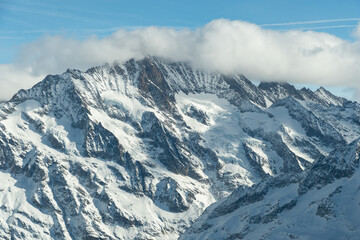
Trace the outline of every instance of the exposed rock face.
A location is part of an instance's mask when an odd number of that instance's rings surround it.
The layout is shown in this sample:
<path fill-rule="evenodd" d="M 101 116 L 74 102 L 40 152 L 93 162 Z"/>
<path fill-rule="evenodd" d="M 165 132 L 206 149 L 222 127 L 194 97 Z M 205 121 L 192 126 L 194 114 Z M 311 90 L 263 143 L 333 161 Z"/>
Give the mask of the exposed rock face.
<path fill-rule="evenodd" d="M 227 196 L 235 190 L 231 198 L 239 198 L 228 204 L 238 209 L 266 198 L 272 188 L 284 187 L 302 180 L 297 195 L 305 194 L 318 186 L 326 184 L 326 171 L 304 177 L 302 171 L 314 171 L 317 167 L 334 173 L 333 182 L 354 172 L 353 167 L 340 164 L 344 169 L 334 169 L 325 161 L 331 159 L 330 152 L 337 148 L 343 148 L 360 136 L 359 105 L 333 95 L 322 88 L 314 92 L 305 89 L 297 90 L 289 84 L 263 83 L 258 87 L 242 75 L 230 76 L 194 70 L 184 63 L 170 63 L 161 59 L 148 57 L 142 60 L 91 68 L 85 72 L 70 70 L 60 75 L 50 75 L 29 90 L 21 90 L 9 101 L 1 105 L 0 118 L 0 178 L 4 180 L 0 190 L 0 237 L 10 239 L 174 239 L 188 227 L 210 204 Z M 280 202 L 265 214 L 259 213 L 250 217 L 253 224 L 265 224 L 273 222 L 279 215 L 294 208 L 299 200 Z M 317 206 L 316 215 L 331 219 L 339 215 L 336 211 L 336 203 L 331 197 Z M 219 213 L 231 212 L 231 208 L 219 206 Z M 246 236 L 246 231 L 237 234 Z"/>
<path fill-rule="evenodd" d="M 112 132 L 103 127 L 101 123 L 95 125 L 93 122 L 89 121 L 85 129 L 84 130 L 86 135 L 85 136 L 83 147 L 84 151 L 83 155 L 87 157 L 92 157 L 106 159 L 115 161 L 122 165 L 124 164 L 123 153 L 124 155 L 124 149 L 119 143 L 118 139 L 114 136 Z"/>
<path fill-rule="evenodd" d="M 156 187 L 157 189 L 155 195 L 155 199 L 158 203 L 158 205 L 162 205 L 172 212 L 183 212 L 189 209 L 190 204 L 192 203 L 195 198 L 195 194 L 190 191 L 184 191 L 174 179 L 170 178 L 165 178 L 158 183 Z"/>
<path fill-rule="evenodd" d="M 267 97 L 273 101 L 275 101 L 286 98 L 286 97 L 290 96 L 296 99 L 300 100 L 304 100 L 304 98 L 300 92 L 293 86 L 287 83 L 267 82 L 262 82 L 259 84 L 259 88 L 263 90 L 266 93 Z"/>

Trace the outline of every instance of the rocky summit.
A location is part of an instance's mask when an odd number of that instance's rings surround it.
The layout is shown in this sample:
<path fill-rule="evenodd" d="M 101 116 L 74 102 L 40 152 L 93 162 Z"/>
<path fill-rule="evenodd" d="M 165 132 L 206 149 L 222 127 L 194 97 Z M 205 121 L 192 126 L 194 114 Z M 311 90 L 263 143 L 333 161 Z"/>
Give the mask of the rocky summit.
<path fill-rule="evenodd" d="M 21 90 L 0 106 L 0 238 L 7 239 L 177 239 L 267 239 L 341 239 L 356 239 L 359 234 L 359 176 L 358 171 L 360 124 L 359 104 L 333 95 L 323 88 L 313 91 L 304 88 L 299 90 L 287 83 L 267 82 L 256 86 L 243 75 L 225 75 L 197 70 L 186 64 L 153 57 L 91 68 L 85 72 L 70 69 L 60 75 L 50 75 L 28 90 Z"/>

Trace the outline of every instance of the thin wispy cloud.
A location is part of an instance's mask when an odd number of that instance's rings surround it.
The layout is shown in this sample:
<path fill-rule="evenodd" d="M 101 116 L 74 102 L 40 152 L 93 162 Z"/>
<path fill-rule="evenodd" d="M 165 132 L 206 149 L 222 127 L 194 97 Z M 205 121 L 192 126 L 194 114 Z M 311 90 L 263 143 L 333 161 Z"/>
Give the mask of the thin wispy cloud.
<path fill-rule="evenodd" d="M 51 4 L 46 3 L 42 2 L 40 3 L 32 1 L 22 1 L 16 0 L 22 4 L 19 5 L 25 6 L 25 9 L 32 9 L 36 8 L 38 10 L 44 11 L 48 11 L 60 13 L 65 13 L 68 15 L 70 14 L 81 15 L 85 14 L 105 17 L 115 17 L 113 16 L 132 17 L 142 19 L 146 19 L 138 15 L 134 14 L 119 12 L 115 13 L 117 14 L 106 12 L 104 12 L 98 9 L 99 10 L 93 10 L 85 8 L 86 7 L 81 8 L 77 8 L 73 6 L 68 7 L 70 6 L 65 5 L 61 2 L 58 3 L 58 4 L 51 2 Z M 11 2 L 7 1 L 8 4 L 3 6 L 11 7 L 10 6 L 14 7 L 14 5 L 10 5 Z"/>
<path fill-rule="evenodd" d="M 6 36 L 0 36 L 0 39 L 7 40 L 22 40 L 25 38 L 23 37 Z"/>
<path fill-rule="evenodd" d="M 14 12 L 20 14 L 30 14 L 34 16 L 49 17 L 65 19 L 84 22 L 100 22 L 103 20 L 100 18 L 95 18 L 90 14 L 86 15 L 82 14 L 76 14 L 76 13 L 63 10 L 56 9 L 56 8 L 52 9 L 46 8 L 36 8 L 23 6 L 19 7 L 15 5 L 9 4 L 1 6 L 4 11 L 9 11 Z"/>
<path fill-rule="evenodd" d="M 52 30 L 48 29 L 28 30 L 23 30 L 13 31 L 15 30 L 7 31 L 0 31 L 0 34 L 32 34 L 36 33 L 43 34 L 60 34 L 66 32 L 80 32 L 78 33 L 87 32 L 95 32 L 93 33 L 102 32 L 114 32 L 120 29 L 121 28 L 115 27 L 111 28 L 105 28 L 85 29 L 61 29 L 57 30 L 51 29 Z M 131 29 L 136 27 L 128 27 L 131 28 Z M 135 28 L 139 28 L 141 27 L 137 27 Z"/>
<path fill-rule="evenodd" d="M 356 25 L 333 25 L 329 26 L 325 26 L 313 27 L 308 27 L 296 28 L 296 30 L 315 30 L 328 29 L 345 28 L 354 28 L 358 26 Z"/>
<path fill-rule="evenodd" d="M 1 21 L 5 21 L 14 23 L 19 24 L 26 27 L 31 27 L 33 26 L 29 23 L 25 21 L 20 20 L 16 18 L 7 17 L 2 15 L 0 15 L 0 19 Z"/>
<path fill-rule="evenodd" d="M 124 19 L 134 19 L 141 20 L 150 22 L 149 20 L 139 15 L 122 12 L 113 13 L 91 10 L 84 8 L 64 7 L 63 5 L 53 4 L 37 3 L 35 2 L 21 1 L 20 0 L 21 4 L 17 5 L 10 2 L 5 2 L 0 5 L 1 10 L 14 12 L 20 14 L 31 14 L 35 16 L 42 16 L 78 21 L 85 23 L 94 23 L 98 24 L 101 23 L 105 24 L 109 24 L 113 21 L 114 17 L 118 18 L 120 17 Z"/>
<path fill-rule="evenodd" d="M 347 18 L 345 19 L 335 19 L 319 20 L 305 21 L 293 22 L 279 23 L 275 23 L 261 24 L 260 26 L 264 27 L 271 26 L 286 26 L 297 25 L 314 24 L 324 23 L 339 22 L 350 22 L 348 21 L 355 22 L 360 21 L 360 18 Z"/>

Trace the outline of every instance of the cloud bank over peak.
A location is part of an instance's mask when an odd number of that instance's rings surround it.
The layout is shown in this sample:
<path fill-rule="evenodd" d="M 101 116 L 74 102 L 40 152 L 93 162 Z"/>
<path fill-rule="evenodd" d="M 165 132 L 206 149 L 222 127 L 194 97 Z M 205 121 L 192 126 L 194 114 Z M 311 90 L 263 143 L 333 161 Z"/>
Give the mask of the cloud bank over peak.
<path fill-rule="evenodd" d="M 122 62 L 132 58 L 139 59 L 148 55 L 161 57 L 176 61 L 186 61 L 194 67 L 210 71 L 217 71 L 227 74 L 242 73 L 251 79 L 265 81 L 286 81 L 294 83 L 334 86 L 352 87 L 360 90 L 360 25 L 354 32 L 357 40 L 352 42 L 338 38 L 330 34 L 310 31 L 279 31 L 264 29 L 257 25 L 241 21 L 232 21 L 224 19 L 217 19 L 200 28 L 194 30 L 165 27 L 149 27 L 133 30 L 120 30 L 107 37 L 99 39 L 95 36 L 84 40 L 78 40 L 60 36 L 45 36 L 23 47 L 11 69 L 26 69 L 34 76 L 42 76 L 49 73 L 60 73 L 69 68 L 85 70 L 90 67 L 116 61 Z M 0 98 L 7 97 L 5 93 L 1 92 Z M 23 77 L 19 82 L 25 81 Z"/>
<path fill-rule="evenodd" d="M 359 22 L 356 28 L 353 32 L 353 36 L 358 40 L 356 41 L 360 41 L 360 22 Z"/>

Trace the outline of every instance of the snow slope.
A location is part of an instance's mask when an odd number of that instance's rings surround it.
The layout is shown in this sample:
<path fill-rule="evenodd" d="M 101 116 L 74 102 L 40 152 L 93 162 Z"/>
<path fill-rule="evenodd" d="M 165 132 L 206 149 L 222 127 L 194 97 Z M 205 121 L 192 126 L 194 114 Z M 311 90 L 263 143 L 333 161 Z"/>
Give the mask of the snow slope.
<path fill-rule="evenodd" d="M 327 157 L 316 161 L 310 169 L 301 174 L 291 176 L 286 175 L 267 180 L 250 188 L 246 187 L 237 189 L 227 198 L 210 206 L 180 239 L 358 239 L 360 231 L 360 221 L 358 217 L 360 212 L 359 201 L 360 196 L 359 175 L 359 163 L 360 141 L 356 140 L 347 147 L 335 150 Z"/>

